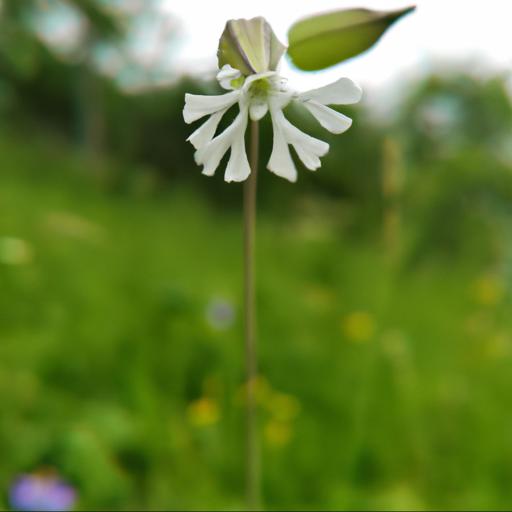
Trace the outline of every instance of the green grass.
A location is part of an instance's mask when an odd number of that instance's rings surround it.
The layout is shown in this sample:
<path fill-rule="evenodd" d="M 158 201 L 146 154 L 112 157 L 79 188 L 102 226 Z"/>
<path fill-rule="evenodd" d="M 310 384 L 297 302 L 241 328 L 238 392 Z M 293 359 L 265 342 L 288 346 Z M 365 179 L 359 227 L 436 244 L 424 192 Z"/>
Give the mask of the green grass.
<path fill-rule="evenodd" d="M 0 146 L 0 486 L 5 493 L 16 474 L 52 465 L 78 488 L 82 509 L 239 509 L 243 504 L 243 411 L 239 393 L 243 377 L 241 298 L 241 218 L 235 210 L 223 211 L 183 185 L 160 194 L 136 193 L 145 186 L 140 180 L 128 191 L 109 191 L 87 176 L 87 163 L 58 146 L 31 141 L 29 146 L 8 138 Z M 512 324 L 505 286 L 498 274 L 466 265 L 464 255 L 452 263 L 424 263 L 411 269 L 390 261 L 379 240 L 356 241 L 343 233 L 342 207 L 315 199 L 291 211 L 263 211 L 258 226 L 258 296 L 261 381 L 259 391 L 265 502 L 268 509 L 508 509 L 512 498 L 512 397 Z M 236 314 L 233 325 L 218 330 L 207 321 L 205 310 L 216 297 L 232 303 Z"/>

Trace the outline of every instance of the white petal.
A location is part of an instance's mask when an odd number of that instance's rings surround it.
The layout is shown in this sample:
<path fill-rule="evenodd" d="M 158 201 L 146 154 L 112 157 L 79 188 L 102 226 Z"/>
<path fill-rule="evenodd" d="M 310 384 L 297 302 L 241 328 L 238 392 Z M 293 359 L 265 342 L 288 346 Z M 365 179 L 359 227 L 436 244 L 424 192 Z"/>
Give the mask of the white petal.
<path fill-rule="evenodd" d="M 303 104 L 324 128 L 333 133 L 337 134 L 341 134 L 350 128 L 352 124 L 352 120 L 348 117 L 328 107 L 311 100 L 303 103 Z"/>
<path fill-rule="evenodd" d="M 207 145 L 199 149 L 195 154 L 196 163 L 204 166 L 203 174 L 210 176 L 214 174 L 219 165 L 221 160 L 233 143 L 239 129 L 241 121 L 243 121 L 243 115 L 241 112 L 231 125 L 225 129 L 222 133 L 217 136 Z"/>
<path fill-rule="evenodd" d="M 275 92 L 272 96 L 270 100 L 274 109 L 283 110 L 290 102 L 293 99 L 294 95 L 292 91 L 282 92 Z"/>
<path fill-rule="evenodd" d="M 241 112 L 242 119 L 237 129 L 235 138 L 232 144 L 230 157 L 225 174 L 225 182 L 240 182 L 245 180 L 250 175 L 251 170 L 246 151 L 245 142 L 245 134 L 248 122 L 248 112 L 246 107 L 243 112 Z"/>
<path fill-rule="evenodd" d="M 348 78 L 342 78 L 337 81 L 324 87 L 305 92 L 299 95 L 299 99 L 303 101 L 313 100 L 324 105 L 330 105 L 353 104 L 359 102 L 362 96 L 362 90 L 358 85 Z"/>
<path fill-rule="evenodd" d="M 229 78 L 234 79 L 238 78 L 241 76 L 241 72 L 230 65 L 226 63 L 218 73 L 217 76 L 217 80 L 221 81 L 222 80 Z"/>
<path fill-rule="evenodd" d="M 292 144 L 299 157 L 305 166 L 310 170 L 316 170 L 321 166 L 320 157 L 326 155 L 329 150 L 329 144 L 313 137 L 303 132 L 290 123 L 283 115 L 284 121 L 284 132 L 288 142 Z"/>
<path fill-rule="evenodd" d="M 271 113 L 273 129 L 273 150 L 269 161 L 267 167 L 271 172 L 292 182 L 296 182 L 297 178 L 297 171 L 292 158 L 290 152 L 284 131 L 284 126 L 283 122 L 284 116 L 281 110 L 273 105 L 271 105 Z"/>
<path fill-rule="evenodd" d="M 193 132 L 187 140 L 191 142 L 195 149 L 197 150 L 209 144 L 214 137 L 218 126 L 221 119 L 225 113 L 227 109 L 224 109 L 211 115 L 209 119 L 195 131 Z"/>
<path fill-rule="evenodd" d="M 293 145 L 300 159 L 303 163 L 306 168 L 312 171 L 315 171 L 321 167 L 321 161 L 319 157 L 311 153 L 306 152 L 301 146 L 297 146 Z"/>
<path fill-rule="evenodd" d="M 242 76 L 240 71 L 227 64 L 222 67 L 222 68 L 217 75 L 217 79 L 221 86 L 222 87 L 227 90 L 232 90 L 234 89 L 230 82 Z"/>
<path fill-rule="evenodd" d="M 258 80 L 274 77 L 278 74 L 274 71 L 267 71 L 265 72 L 253 74 L 247 77 L 244 83 L 244 84 L 243 88 L 246 93 L 248 91 L 252 83 Z"/>
<path fill-rule="evenodd" d="M 196 163 L 204 166 L 203 170 L 203 174 L 210 176 L 214 174 L 222 159 L 229 149 L 238 143 L 238 149 L 243 147 L 245 153 L 245 143 L 239 141 L 244 141 L 248 120 L 248 106 L 241 101 L 240 112 L 231 125 L 226 128 L 223 132 L 215 137 L 210 143 L 196 151 L 195 156 Z M 237 170 L 231 170 L 230 172 L 237 176 Z M 242 167 L 244 164 L 243 160 L 240 160 Z M 246 170 L 241 170 L 242 175 Z"/>
<path fill-rule="evenodd" d="M 210 115 L 223 109 L 227 109 L 237 102 L 241 92 L 237 90 L 226 94 L 217 96 L 196 95 L 190 94 L 185 94 L 185 106 L 183 112 L 184 119 L 187 124 L 189 124 L 207 115 Z"/>
<path fill-rule="evenodd" d="M 265 101 L 252 101 L 250 107 L 250 117 L 252 121 L 259 121 L 265 116 L 268 111 L 268 103 Z"/>
<path fill-rule="evenodd" d="M 227 129 L 224 132 L 215 138 L 206 146 L 198 150 L 195 154 L 195 160 L 198 165 L 203 165 L 203 174 L 209 176 L 213 176 L 220 163 L 221 160 L 228 150 L 232 142 L 231 137 L 226 133 Z"/>

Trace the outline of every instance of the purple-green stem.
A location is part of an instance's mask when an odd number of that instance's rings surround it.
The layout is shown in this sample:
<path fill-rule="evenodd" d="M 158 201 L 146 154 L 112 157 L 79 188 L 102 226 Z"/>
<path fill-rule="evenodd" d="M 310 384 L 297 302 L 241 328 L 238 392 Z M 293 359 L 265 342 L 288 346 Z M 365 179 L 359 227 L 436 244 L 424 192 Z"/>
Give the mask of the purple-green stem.
<path fill-rule="evenodd" d="M 255 239 L 256 217 L 257 177 L 259 152 L 259 122 L 251 121 L 250 148 L 250 159 L 251 173 L 244 185 L 244 308 L 245 326 L 244 330 L 246 370 L 246 430 L 245 434 L 246 440 L 246 497 L 248 510 L 258 510 L 261 505 L 260 449 L 259 445 L 256 396 L 257 366 L 256 337 L 255 284 Z"/>

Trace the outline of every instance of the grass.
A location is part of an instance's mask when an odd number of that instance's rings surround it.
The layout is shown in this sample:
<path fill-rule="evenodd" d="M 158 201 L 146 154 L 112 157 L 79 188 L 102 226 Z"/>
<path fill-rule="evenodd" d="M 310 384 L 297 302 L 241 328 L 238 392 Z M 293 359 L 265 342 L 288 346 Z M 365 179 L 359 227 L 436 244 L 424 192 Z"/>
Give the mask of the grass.
<path fill-rule="evenodd" d="M 35 142 L 28 147 L 8 138 L 0 146 L 0 487 L 6 492 L 16 474 L 52 465 L 78 488 L 81 509 L 239 509 L 243 504 L 243 421 L 241 391 L 243 368 L 241 309 L 241 213 L 217 209 L 190 188 L 178 185 L 161 194 L 143 194 L 146 181 L 137 181 L 130 191 L 108 191 L 87 176 L 87 162 L 56 145 Z M 505 282 L 489 269 L 466 265 L 464 255 L 454 262 L 423 263 L 411 269 L 389 260 L 379 240 L 357 241 L 345 235 L 339 207 L 318 199 L 291 212 L 264 210 L 258 226 L 258 299 L 261 379 L 258 385 L 263 453 L 265 502 L 269 509 L 508 509 L 512 495 L 511 391 L 512 328 Z M 212 323 L 208 315 L 216 301 L 233 308 L 235 321 Z"/>

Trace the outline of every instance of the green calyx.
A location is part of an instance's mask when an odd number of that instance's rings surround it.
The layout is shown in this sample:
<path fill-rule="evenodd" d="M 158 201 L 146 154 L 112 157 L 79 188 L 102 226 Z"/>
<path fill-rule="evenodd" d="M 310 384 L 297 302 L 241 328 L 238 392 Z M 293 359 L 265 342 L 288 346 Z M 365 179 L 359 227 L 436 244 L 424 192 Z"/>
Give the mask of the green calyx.
<path fill-rule="evenodd" d="M 228 64 L 240 71 L 244 76 L 276 70 L 278 64 L 286 48 L 277 38 L 268 22 L 262 16 L 248 20 L 244 19 L 228 21 L 220 40 L 218 52 L 219 69 Z"/>
<path fill-rule="evenodd" d="M 266 98 L 271 90 L 271 84 L 268 78 L 261 78 L 254 81 L 250 84 L 250 90 L 249 88 L 250 93 L 253 98 Z"/>
<path fill-rule="evenodd" d="M 243 76 L 241 76 L 237 78 L 232 80 L 230 83 L 234 90 L 235 89 L 239 89 L 244 86 L 245 81 L 245 77 Z"/>

